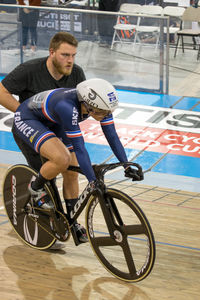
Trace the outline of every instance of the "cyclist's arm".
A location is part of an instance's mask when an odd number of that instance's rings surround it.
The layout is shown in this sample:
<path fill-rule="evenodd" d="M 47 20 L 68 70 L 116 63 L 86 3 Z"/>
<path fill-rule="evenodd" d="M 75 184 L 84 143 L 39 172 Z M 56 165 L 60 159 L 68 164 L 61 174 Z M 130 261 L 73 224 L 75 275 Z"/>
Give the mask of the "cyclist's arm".
<path fill-rule="evenodd" d="M 90 182 L 96 179 L 92 166 L 90 158 L 88 153 L 85 147 L 84 139 L 83 138 L 80 129 L 76 132 L 75 136 L 73 131 L 67 131 L 66 134 L 67 136 L 70 140 L 73 146 L 73 150 L 74 150 L 80 167 L 83 172 L 87 178 L 89 182 Z"/>
<path fill-rule="evenodd" d="M 120 162 L 127 162 L 128 160 L 123 146 L 118 136 L 115 128 L 113 119 L 112 115 L 110 115 L 102 120 L 100 123 L 105 136 L 113 152 L 117 158 Z"/>
<path fill-rule="evenodd" d="M 90 182 L 96 179 L 89 156 L 89 155 L 85 147 L 85 145 L 81 130 L 80 129 L 78 122 L 78 111 L 76 107 L 73 107 L 68 103 L 64 101 L 60 101 L 54 108 L 54 110 L 59 117 L 63 125 L 67 137 L 70 141 L 72 145 L 74 150 L 80 167 L 83 172 L 87 178 L 89 182 Z M 73 115 L 73 120 L 72 118 Z"/>

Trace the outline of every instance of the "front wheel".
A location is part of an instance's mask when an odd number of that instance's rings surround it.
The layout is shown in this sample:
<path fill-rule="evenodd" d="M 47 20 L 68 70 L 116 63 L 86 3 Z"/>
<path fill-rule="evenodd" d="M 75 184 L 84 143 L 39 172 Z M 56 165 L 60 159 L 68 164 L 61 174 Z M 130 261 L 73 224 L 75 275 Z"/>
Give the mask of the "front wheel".
<path fill-rule="evenodd" d="M 155 243 L 153 233 L 149 223 L 143 212 L 133 199 L 120 191 L 113 189 L 108 189 L 107 192 L 103 207 L 106 209 L 106 213 L 102 213 L 102 207 L 98 198 L 93 195 L 91 196 L 86 209 L 86 224 L 89 241 L 95 254 L 106 269 L 116 277 L 122 280 L 133 282 L 138 282 L 148 276 L 153 267 L 155 259 Z"/>

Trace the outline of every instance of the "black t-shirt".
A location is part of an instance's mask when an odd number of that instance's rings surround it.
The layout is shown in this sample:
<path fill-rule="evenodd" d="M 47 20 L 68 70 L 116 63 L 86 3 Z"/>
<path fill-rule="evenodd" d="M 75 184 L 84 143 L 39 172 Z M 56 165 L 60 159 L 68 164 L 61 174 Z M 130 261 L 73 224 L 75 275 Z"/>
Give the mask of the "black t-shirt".
<path fill-rule="evenodd" d="M 47 57 L 43 58 L 40 58 L 28 61 L 19 65 L 5 77 L 2 81 L 3 86 L 12 94 L 19 96 L 20 103 L 34 95 L 38 93 L 43 91 L 62 87 L 69 88 L 75 88 L 77 84 L 85 80 L 85 75 L 81 67 L 75 64 L 73 65 L 72 73 L 68 76 L 64 76 L 59 80 L 55 80 L 51 75 L 48 70 L 46 65 Z"/>

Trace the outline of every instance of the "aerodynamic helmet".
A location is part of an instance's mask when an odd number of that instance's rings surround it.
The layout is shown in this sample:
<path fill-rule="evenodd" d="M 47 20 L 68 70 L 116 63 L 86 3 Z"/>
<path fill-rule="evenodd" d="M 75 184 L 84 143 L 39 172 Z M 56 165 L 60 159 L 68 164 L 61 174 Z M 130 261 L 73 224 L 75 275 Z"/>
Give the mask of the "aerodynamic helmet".
<path fill-rule="evenodd" d="M 86 80 L 82 82 L 77 85 L 77 92 L 78 98 L 80 102 L 86 102 L 86 103 L 94 108 L 96 108 L 112 112 L 115 110 L 118 105 L 118 96 L 116 91 L 114 87 L 108 81 L 101 79 L 97 78 L 93 78 L 93 79 Z"/>

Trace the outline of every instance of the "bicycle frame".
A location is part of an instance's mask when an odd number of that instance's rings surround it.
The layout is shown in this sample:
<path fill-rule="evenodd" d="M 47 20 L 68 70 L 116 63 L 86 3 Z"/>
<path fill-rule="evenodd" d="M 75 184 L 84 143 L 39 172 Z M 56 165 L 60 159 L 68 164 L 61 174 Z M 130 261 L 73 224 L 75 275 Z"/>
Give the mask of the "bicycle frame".
<path fill-rule="evenodd" d="M 110 234 L 113 235 L 113 216 L 105 206 L 107 203 L 107 208 L 109 205 L 108 201 L 112 201 L 113 200 L 108 198 L 106 194 L 106 187 L 104 183 L 104 177 L 105 173 L 111 170 L 121 166 L 134 166 L 141 170 L 141 166 L 135 163 L 130 162 L 128 163 L 115 163 L 111 164 L 93 165 L 93 167 L 97 180 L 98 180 L 102 183 L 101 187 L 94 191 L 90 186 L 89 182 L 83 191 L 80 195 L 78 200 L 71 212 L 70 215 L 70 226 L 71 230 L 73 229 L 72 225 L 77 219 L 80 215 L 86 206 L 89 200 L 91 195 L 94 195 L 98 197 L 101 207 L 104 216 L 108 226 Z M 80 168 L 81 167 L 73 166 L 69 166 L 68 170 L 76 172 L 83 174 L 83 173 Z M 115 213 L 117 216 L 119 223 L 123 223 L 118 212 L 117 208 L 115 206 Z M 76 245 L 79 245 L 80 243 L 76 237 L 75 233 L 72 232 L 73 238 Z M 112 202 L 112 207 L 114 207 L 114 203 Z"/>
<path fill-rule="evenodd" d="M 138 169 L 142 169 L 139 165 L 135 163 L 130 162 L 128 163 L 115 163 L 111 164 L 93 165 L 93 167 L 97 180 L 101 181 L 102 185 L 102 188 L 97 190 L 98 191 L 92 191 L 89 182 L 79 197 L 79 199 L 70 214 L 70 218 L 74 221 L 78 218 L 85 207 L 86 206 L 89 199 L 92 194 L 98 194 L 98 197 L 103 200 L 106 189 L 105 190 L 104 177 L 105 173 L 115 168 L 122 166 L 134 166 L 138 168 Z M 81 167 L 73 166 L 69 166 L 68 170 L 76 172 L 83 174 L 83 173 L 80 168 Z"/>

